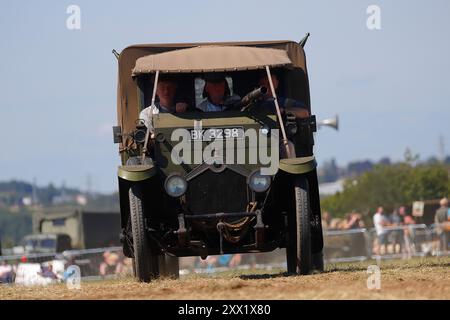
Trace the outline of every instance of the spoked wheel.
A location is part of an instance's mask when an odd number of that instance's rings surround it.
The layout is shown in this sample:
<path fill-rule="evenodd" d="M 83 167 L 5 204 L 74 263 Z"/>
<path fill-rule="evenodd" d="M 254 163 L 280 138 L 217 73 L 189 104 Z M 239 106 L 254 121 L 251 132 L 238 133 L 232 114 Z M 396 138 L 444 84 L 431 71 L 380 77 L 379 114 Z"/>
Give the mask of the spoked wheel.
<path fill-rule="evenodd" d="M 298 273 L 303 275 L 311 273 L 312 268 L 311 247 L 311 233 L 310 212 L 309 191 L 308 182 L 305 177 L 297 176 L 294 181 L 295 205 L 294 207 L 295 211 L 288 215 L 288 235 L 289 233 L 288 244 L 286 249 L 287 267 L 289 273 Z"/>
<path fill-rule="evenodd" d="M 146 233 L 141 187 L 138 185 L 132 185 L 129 192 L 130 211 L 130 215 L 132 231 L 134 259 L 133 257 L 134 271 L 135 275 L 140 282 L 150 282 L 152 279 L 157 277 L 159 273 L 157 256 L 152 253 L 152 248 Z"/>

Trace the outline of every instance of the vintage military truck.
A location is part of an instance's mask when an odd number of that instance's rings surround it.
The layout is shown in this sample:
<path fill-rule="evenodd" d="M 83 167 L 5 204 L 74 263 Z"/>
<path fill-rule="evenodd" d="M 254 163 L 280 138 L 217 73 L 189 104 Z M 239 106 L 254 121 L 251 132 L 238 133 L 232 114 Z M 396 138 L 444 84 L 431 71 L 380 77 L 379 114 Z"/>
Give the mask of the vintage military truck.
<path fill-rule="evenodd" d="M 306 38 L 299 42 L 283 41 L 132 45 L 118 54 L 118 102 L 117 107 L 118 125 L 113 128 L 114 140 L 118 144 L 122 165 L 118 168 L 123 252 L 127 256 L 133 258 L 135 273 L 139 280 L 147 282 L 163 273 L 176 275 L 178 271 L 177 257 L 243 253 L 268 252 L 278 248 L 286 248 L 287 270 L 292 273 L 308 274 L 314 269 L 323 269 L 323 242 L 313 134 L 316 130 L 316 121 L 311 112 L 308 76 L 304 49 Z M 197 108 L 204 98 L 202 94 L 206 76 L 215 73 L 225 75 L 229 92 L 244 98 L 224 103 L 222 112 L 202 112 Z M 156 93 L 159 79 L 169 77 L 177 83 L 176 99 L 187 103 L 190 107 L 184 112 L 158 112 L 158 97 Z M 299 104 L 308 110 L 308 117 L 297 118 L 290 112 Z M 269 93 L 272 98 L 272 108 L 260 108 Z M 266 74 L 269 83 L 268 87 L 259 86 L 258 79 Z M 148 107 L 153 111 L 143 119 L 141 111 Z M 277 91 L 272 76 L 275 72 L 279 80 Z"/>

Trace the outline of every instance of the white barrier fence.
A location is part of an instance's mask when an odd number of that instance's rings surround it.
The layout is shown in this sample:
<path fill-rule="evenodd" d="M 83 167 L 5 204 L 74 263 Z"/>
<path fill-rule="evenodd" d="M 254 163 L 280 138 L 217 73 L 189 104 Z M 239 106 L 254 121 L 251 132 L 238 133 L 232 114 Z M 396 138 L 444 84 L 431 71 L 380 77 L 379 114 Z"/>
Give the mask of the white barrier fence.
<path fill-rule="evenodd" d="M 370 259 L 380 259 L 407 258 L 425 256 L 437 256 L 450 254 L 449 248 L 450 232 L 449 224 L 433 225 L 428 227 L 424 224 L 417 224 L 394 227 L 385 227 L 379 235 L 375 229 L 328 230 L 324 231 L 324 238 L 325 246 L 324 251 L 325 261 L 329 263 L 359 261 Z"/>
<path fill-rule="evenodd" d="M 432 256 L 449 255 L 450 228 L 448 224 L 428 227 L 422 224 L 397 227 L 386 227 L 383 234 L 376 234 L 374 229 L 324 230 L 324 255 L 325 263 L 353 262 L 374 259 L 408 258 L 420 256 Z M 45 284 L 55 282 L 64 282 L 68 278 L 67 267 L 75 265 L 79 268 L 83 280 L 96 279 L 132 275 L 132 261 L 123 255 L 121 247 L 104 248 L 66 251 L 59 254 L 31 254 L 11 256 L 0 256 L 0 283 L 12 283 L 28 285 L 37 284 Z M 252 268 L 269 270 L 275 268 L 285 268 L 285 250 L 280 249 L 270 253 L 235 255 L 213 256 L 203 261 L 199 257 L 180 258 L 180 274 L 224 271 L 231 269 L 243 270 Z"/>
<path fill-rule="evenodd" d="M 109 247 L 103 248 L 80 250 L 71 250 L 58 254 L 28 254 L 12 256 L 0 256 L 0 283 L 11 283 L 27 285 L 53 283 L 66 281 L 70 274 L 66 274 L 68 266 L 76 266 L 80 269 L 81 277 L 85 280 L 106 278 L 132 274 L 132 260 L 123 256 L 121 247 Z"/>
<path fill-rule="evenodd" d="M 343 230 L 324 230 L 324 258 L 326 262 L 331 262 L 335 263 L 340 262 L 362 261 L 367 259 L 370 251 L 369 238 L 369 232 L 364 228 L 359 229 Z"/>

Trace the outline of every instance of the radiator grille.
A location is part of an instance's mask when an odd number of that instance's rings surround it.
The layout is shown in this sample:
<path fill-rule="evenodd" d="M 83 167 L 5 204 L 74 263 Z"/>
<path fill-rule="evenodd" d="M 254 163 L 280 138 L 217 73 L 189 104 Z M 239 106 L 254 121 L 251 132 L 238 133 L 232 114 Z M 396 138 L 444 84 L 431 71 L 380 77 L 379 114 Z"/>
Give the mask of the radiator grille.
<path fill-rule="evenodd" d="M 188 182 L 188 189 L 186 195 L 187 205 L 192 214 L 206 214 L 224 212 L 241 212 L 246 210 L 247 202 L 247 188 L 246 177 L 239 174 L 229 169 L 227 169 L 222 172 L 218 173 L 208 170 L 199 175 Z"/>

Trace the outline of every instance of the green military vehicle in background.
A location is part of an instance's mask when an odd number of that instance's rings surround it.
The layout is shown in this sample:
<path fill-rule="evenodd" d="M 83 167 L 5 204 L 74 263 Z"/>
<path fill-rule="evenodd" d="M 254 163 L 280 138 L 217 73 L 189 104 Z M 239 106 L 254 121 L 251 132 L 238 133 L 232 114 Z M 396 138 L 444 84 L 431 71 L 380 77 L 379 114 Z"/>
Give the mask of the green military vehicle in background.
<path fill-rule="evenodd" d="M 12 252 L 17 254 L 24 253 L 59 253 L 66 250 L 77 249 L 89 249 L 116 246 L 120 246 L 120 213 L 108 211 L 87 211 L 80 209 L 73 209 L 69 208 L 61 209 L 47 209 L 33 213 L 33 233 L 24 237 L 20 246 L 16 246 Z"/>

